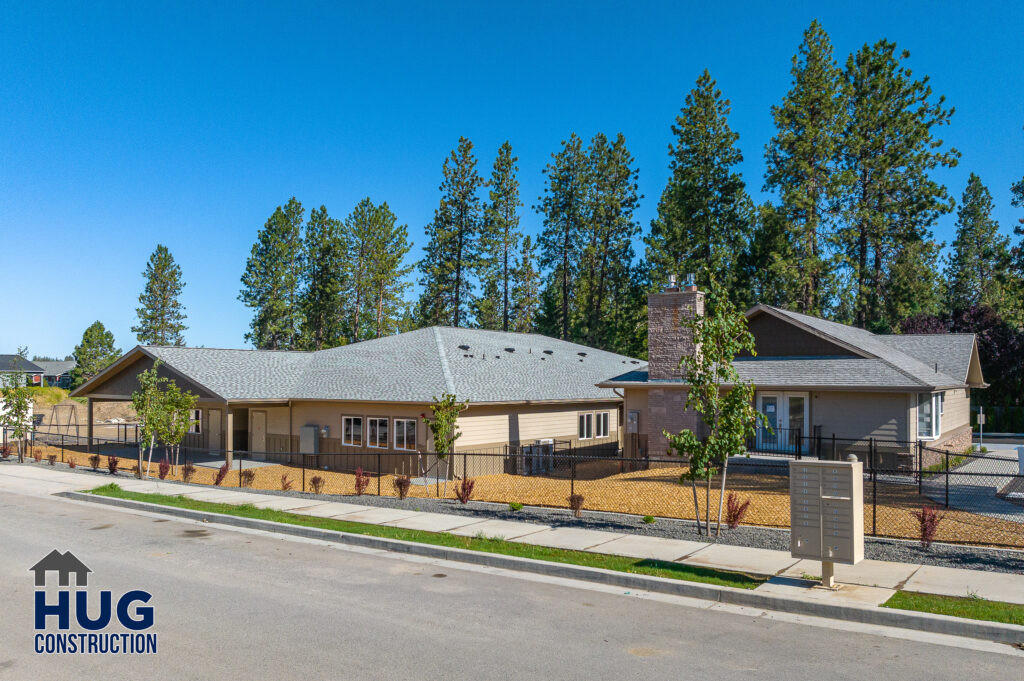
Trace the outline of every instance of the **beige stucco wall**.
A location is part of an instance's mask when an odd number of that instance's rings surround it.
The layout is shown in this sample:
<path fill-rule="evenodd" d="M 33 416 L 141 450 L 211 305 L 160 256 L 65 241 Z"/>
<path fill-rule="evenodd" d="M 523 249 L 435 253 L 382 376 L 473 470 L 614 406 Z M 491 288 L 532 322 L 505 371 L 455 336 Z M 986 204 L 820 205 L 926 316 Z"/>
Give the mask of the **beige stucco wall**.
<path fill-rule="evenodd" d="M 840 438 L 872 438 L 890 440 L 911 440 L 909 411 L 911 398 L 905 393 L 830 392 L 812 392 L 810 419 L 811 425 L 821 425 L 821 435 L 826 438 L 834 434 Z"/>
<path fill-rule="evenodd" d="M 970 426 L 970 397 L 967 389 L 945 390 L 944 406 L 940 421 L 940 432 L 936 442 L 940 442 Z M 910 427 L 913 439 L 917 440 L 917 407 L 918 397 L 916 393 L 909 397 Z"/>

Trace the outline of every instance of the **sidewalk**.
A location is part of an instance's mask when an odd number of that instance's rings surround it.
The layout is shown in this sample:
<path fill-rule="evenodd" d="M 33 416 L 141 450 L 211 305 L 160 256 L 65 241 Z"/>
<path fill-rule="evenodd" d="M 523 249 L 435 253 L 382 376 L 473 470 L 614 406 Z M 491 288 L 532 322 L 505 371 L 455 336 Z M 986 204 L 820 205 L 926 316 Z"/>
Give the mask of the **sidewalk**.
<path fill-rule="evenodd" d="M 816 561 L 796 560 L 788 552 L 566 527 L 553 528 L 546 525 L 524 522 L 497 520 L 271 495 L 197 485 L 119 478 L 115 482 L 127 491 L 185 496 L 196 500 L 287 511 L 299 514 L 370 524 L 467 536 L 483 536 L 534 545 L 675 562 L 772 577 L 754 591 L 779 596 L 796 596 L 840 604 L 877 605 L 885 602 L 897 589 L 952 596 L 972 596 L 1024 605 L 1024 575 L 1009 574 L 915 564 L 865 560 L 855 566 L 836 565 L 836 579 L 843 587 L 834 591 L 815 587 L 822 566 Z M 0 493 L 7 491 L 38 496 L 88 490 L 98 486 L 97 478 L 31 466 L 5 466 L 0 469 Z"/>

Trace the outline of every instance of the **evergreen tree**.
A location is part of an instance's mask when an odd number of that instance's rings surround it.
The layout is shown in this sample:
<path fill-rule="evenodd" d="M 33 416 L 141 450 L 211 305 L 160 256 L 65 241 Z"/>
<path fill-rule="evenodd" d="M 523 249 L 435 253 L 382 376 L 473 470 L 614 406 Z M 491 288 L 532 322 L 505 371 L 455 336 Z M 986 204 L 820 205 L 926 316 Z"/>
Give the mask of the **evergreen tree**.
<path fill-rule="evenodd" d="M 371 323 L 372 315 L 368 312 L 371 295 L 369 284 L 369 275 L 374 246 L 380 226 L 378 223 L 379 211 L 370 198 L 366 197 L 358 203 L 344 221 L 342 239 L 345 249 L 343 269 L 348 273 L 348 287 L 344 291 L 348 338 L 349 342 L 355 342 L 367 338 L 365 332 Z"/>
<path fill-rule="evenodd" d="M 399 332 L 406 309 L 404 293 L 409 286 L 407 278 L 414 268 L 403 263 L 411 248 L 406 224 L 398 225 L 396 216 L 385 202 L 375 207 L 371 248 L 371 256 L 367 264 L 365 283 L 374 312 L 372 336 L 377 338 Z"/>
<path fill-rule="evenodd" d="M 139 343 L 145 345 L 180 346 L 184 344 L 182 332 L 186 329 L 184 309 L 179 300 L 184 284 L 181 271 L 170 252 L 164 245 L 159 243 L 150 257 L 143 275 L 146 281 L 144 289 L 139 298 L 140 307 L 136 309 L 139 323 L 131 328 Z"/>
<path fill-rule="evenodd" d="M 245 339 L 259 349 L 294 349 L 301 346 L 302 309 L 299 305 L 304 259 L 302 234 L 304 211 L 300 202 L 293 196 L 284 207 L 278 207 L 262 228 L 253 247 L 241 280 L 243 286 L 238 298 L 255 312 Z"/>
<path fill-rule="evenodd" d="M 74 352 L 75 368 L 71 370 L 72 386 L 76 388 L 99 373 L 117 359 L 123 353 L 115 347 L 114 337 L 112 333 L 108 331 L 100 321 L 96 321 L 85 330 L 80 344 L 75 347 Z"/>
<path fill-rule="evenodd" d="M 752 246 L 764 260 L 754 266 L 774 269 L 777 275 L 786 269 L 792 275 L 772 277 L 770 288 L 785 286 L 783 290 L 771 290 L 777 303 L 807 314 L 820 315 L 834 297 L 831 273 L 835 267 L 828 249 L 833 226 L 829 207 L 836 195 L 838 175 L 836 160 L 841 145 L 846 113 L 842 74 L 834 59 L 831 40 L 816 19 L 805 32 L 798 53 L 792 60 L 792 86 L 780 105 L 772 107 L 772 112 L 777 132 L 766 148 L 765 190 L 778 192 L 781 203 L 775 215 L 767 215 L 762 211 L 758 237 L 770 236 L 779 249 L 766 249 L 753 240 Z M 781 236 L 791 244 L 782 244 Z"/>
<path fill-rule="evenodd" d="M 478 192 L 484 181 L 477 172 L 472 142 L 461 136 L 457 149 L 452 151 L 443 164 L 443 181 L 439 188 L 442 194 L 439 207 L 426 231 L 429 238 L 424 258 L 419 264 L 424 290 L 418 305 L 418 315 L 421 325 L 449 324 L 456 327 L 466 325 L 473 300 L 471 276 L 478 270 L 480 252 L 481 204 Z"/>
<path fill-rule="evenodd" d="M 689 93 L 672 129 L 676 139 L 669 149 L 671 176 L 659 202 L 657 218 L 652 222 L 650 234 L 645 239 L 651 278 L 661 284 L 672 274 L 683 275 L 708 271 L 738 300 L 745 300 L 750 296 L 736 287 L 739 273 L 739 258 L 749 240 L 754 209 L 740 174 L 735 168 L 744 159 L 736 145 L 739 135 L 730 129 L 727 119 L 731 110 L 730 101 L 724 98 L 706 69 Z"/>
<path fill-rule="evenodd" d="M 514 256 L 520 241 L 518 208 L 523 205 L 519 193 L 517 157 L 513 156 L 511 144 L 506 140 L 500 148 L 494 164 L 489 185 L 489 202 L 485 208 L 481 242 L 483 250 L 480 272 L 481 276 L 482 294 L 476 305 L 475 315 L 477 324 L 480 328 L 509 330 L 511 317 L 513 277 L 515 266 Z"/>
<path fill-rule="evenodd" d="M 635 160 L 626 147 L 625 139 L 621 132 L 611 143 L 604 134 L 599 133 L 593 138 L 588 151 L 590 189 L 587 222 L 584 226 L 586 246 L 582 255 L 582 263 L 578 286 L 583 301 L 578 332 L 574 334 L 575 338 L 590 346 L 614 351 L 613 341 L 621 331 L 615 327 L 616 316 L 611 313 L 617 302 L 641 304 L 639 300 L 629 301 L 631 266 L 634 257 L 632 240 L 640 231 L 633 215 L 639 203 L 638 173 L 634 166 Z"/>
<path fill-rule="evenodd" d="M 303 317 L 301 338 L 304 348 L 314 350 L 334 347 L 343 344 L 346 339 L 346 321 L 342 293 L 347 287 L 349 274 L 345 266 L 345 244 L 340 221 L 330 217 L 324 205 L 317 209 L 312 209 L 305 230 L 305 267 L 303 275 L 304 285 L 301 296 L 301 306 Z"/>
<path fill-rule="evenodd" d="M 534 263 L 536 256 L 531 238 L 528 234 L 523 240 L 519 262 L 513 273 L 510 330 L 521 333 L 530 333 L 534 331 L 540 300 L 540 276 L 534 267 Z"/>
<path fill-rule="evenodd" d="M 1014 234 L 1020 237 L 1020 242 L 1011 250 L 1013 279 L 1011 283 L 1011 291 L 1020 308 L 1016 314 L 1018 324 L 1024 326 L 1024 287 L 1024 216 L 1014 228 Z M 1024 208 L 1024 177 L 1011 187 L 1011 205 L 1020 208 Z"/>
<path fill-rule="evenodd" d="M 540 250 L 539 265 L 549 272 L 545 295 L 547 303 L 541 329 L 564 340 L 571 339 L 570 329 L 577 309 L 574 297 L 576 278 L 583 249 L 583 239 L 590 206 L 590 164 L 582 146 L 582 141 L 574 132 L 543 170 L 546 177 L 544 194 L 534 208 L 543 215 L 543 228 L 538 240 Z"/>
<path fill-rule="evenodd" d="M 909 53 L 897 53 L 896 44 L 883 40 L 871 46 L 866 45 L 849 57 L 844 75 L 848 94 L 847 122 L 840 161 L 842 171 L 839 203 L 844 224 L 835 237 L 848 273 L 850 312 L 854 325 L 886 332 L 899 326 L 901 314 L 927 312 L 938 303 L 933 264 L 936 249 L 930 229 L 939 215 L 952 210 L 953 203 L 944 187 L 930 176 L 936 168 L 955 166 L 959 155 L 955 150 L 941 150 L 942 141 L 935 136 L 937 128 L 948 124 L 954 110 L 944 107 L 944 97 L 935 99 L 927 77 L 917 80 L 903 64 Z"/>
<path fill-rule="evenodd" d="M 799 306 L 801 283 L 809 281 L 808 275 L 809 271 L 800 267 L 801 255 L 800 242 L 794 239 L 793 225 L 782 207 L 776 207 L 768 203 L 759 207 L 749 248 L 742 255 L 741 288 L 750 292 L 750 301 L 786 308 Z M 820 285 L 814 288 L 815 296 L 822 290 Z"/>
<path fill-rule="evenodd" d="M 1006 296 L 1007 284 L 1006 276 L 1010 260 L 1009 239 L 999 233 L 999 225 L 991 215 L 994 206 L 991 195 L 978 176 L 971 173 L 958 210 L 957 230 L 945 271 L 948 308 L 952 311 L 963 310 L 976 305 L 988 305 L 1001 315 L 1006 313 L 1009 301 Z"/>

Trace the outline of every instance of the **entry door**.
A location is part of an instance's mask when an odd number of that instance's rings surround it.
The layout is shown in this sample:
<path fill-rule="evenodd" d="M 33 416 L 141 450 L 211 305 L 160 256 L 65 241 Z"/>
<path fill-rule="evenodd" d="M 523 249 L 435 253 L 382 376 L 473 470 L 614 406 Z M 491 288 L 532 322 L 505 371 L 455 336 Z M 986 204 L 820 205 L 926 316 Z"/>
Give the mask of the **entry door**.
<path fill-rule="evenodd" d="M 222 413 L 220 409 L 209 409 L 209 424 L 207 438 L 207 449 L 219 450 L 222 446 L 221 435 L 222 430 L 221 423 L 221 419 Z"/>
<path fill-rule="evenodd" d="M 262 411 L 253 411 L 249 413 L 251 417 L 250 430 L 250 434 L 251 440 L 250 451 L 256 453 L 266 453 L 266 412 Z"/>
<path fill-rule="evenodd" d="M 770 451 L 795 452 L 806 447 L 806 439 L 808 434 L 809 408 L 809 394 L 800 392 L 758 393 L 758 410 L 762 417 L 762 421 L 758 427 L 758 439 L 757 446 Z"/>

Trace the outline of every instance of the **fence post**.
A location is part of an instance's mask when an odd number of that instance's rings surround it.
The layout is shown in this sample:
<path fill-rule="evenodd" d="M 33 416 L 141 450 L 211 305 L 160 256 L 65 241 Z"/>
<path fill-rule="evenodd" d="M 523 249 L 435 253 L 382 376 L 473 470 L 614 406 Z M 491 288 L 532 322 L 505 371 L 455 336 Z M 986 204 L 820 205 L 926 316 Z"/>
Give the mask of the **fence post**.
<path fill-rule="evenodd" d="M 570 482 L 570 496 L 573 496 L 575 494 L 574 489 L 575 478 L 576 472 L 576 464 L 575 455 L 571 453 L 570 456 L 571 465 Z"/>
<path fill-rule="evenodd" d="M 64 436 L 62 433 L 61 438 L 61 462 L 64 463 Z"/>
<path fill-rule="evenodd" d="M 304 453 L 300 455 L 302 462 L 302 492 L 305 493 L 306 481 L 306 455 Z"/>
<path fill-rule="evenodd" d="M 949 453 L 948 448 L 944 454 L 944 458 L 945 466 L 944 464 L 945 474 L 945 507 L 948 508 L 949 506 Z"/>
<path fill-rule="evenodd" d="M 872 462 L 871 466 L 872 476 L 872 536 L 877 536 L 877 477 L 876 450 L 874 437 L 869 439 L 869 455 Z"/>
<path fill-rule="evenodd" d="M 923 492 L 923 453 L 922 448 L 923 444 L 921 440 L 917 440 L 917 455 L 918 489 L 918 493 L 920 496 Z"/>
<path fill-rule="evenodd" d="M 240 489 L 242 486 L 242 461 L 240 456 L 238 459 L 238 485 Z"/>
<path fill-rule="evenodd" d="M 837 456 L 836 445 L 836 437 L 834 432 L 832 435 L 832 439 L 831 456 L 832 460 L 836 460 Z"/>
<path fill-rule="evenodd" d="M 381 453 L 377 451 L 376 455 L 377 463 L 377 497 L 381 496 L 381 479 L 382 475 L 381 464 Z"/>

